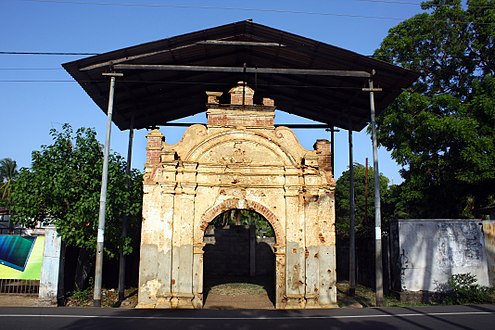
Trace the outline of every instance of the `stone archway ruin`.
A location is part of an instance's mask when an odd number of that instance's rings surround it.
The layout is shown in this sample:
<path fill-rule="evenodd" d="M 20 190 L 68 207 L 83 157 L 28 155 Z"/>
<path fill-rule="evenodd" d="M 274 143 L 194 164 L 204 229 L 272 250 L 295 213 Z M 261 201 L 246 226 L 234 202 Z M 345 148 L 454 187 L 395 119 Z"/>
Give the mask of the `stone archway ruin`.
<path fill-rule="evenodd" d="M 293 131 L 285 127 L 274 127 L 274 101 L 265 98 L 262 105 L 253 105 L 253 90 L 241 82 L 230 90 L 231 104 L 219 104 L 220 92 L 208 92 L 207 125 L 191 125 L 177 144 L 168 145 L 159 130 L 154 129 L 147 136 L 147 158 L 145 167 L 138 308 L 201 308 L 203 304 L 203 238 L 205 229 L 215 216 L 229 209 L 250 209 L 263 215 L 274 229 L 276 236 L 276 291 L 275 304 L 277 309 L 336 307 L 336 286 L 334 191 L 336 185 L 331 173 L 330 143 L 325 140 L 317 140 L 314 150 L 307 150 L 300 145 Z"/>
<path fill-rule="evenodd" d="M 286 241 L 284 232 L 280 221 L 270 209 L 256 201 L 233 198 L 224 201 L 208 210 L 203 216 L 199 228 L 202 231 L 197 233 L 202 242 L 208 224 L 218 215 L 226 211 L 237 209 L 241 210 L 244 209 L 254 211 L 263 216 L 273 229 L 275 234 L 274 254 L 275 258 L 275 268 L 274 272 L 275 276 L 275 308 L 282 308 L 284 307 L 279 305 L 284 301 L 285 297 L 284 295 L 286 283 L 285 282 L 285 266 L 286 262 L 285 243 Z M 202 267 L 202 265 L 196 265 L 195 263 L 194 268 Z M 199 260 L 203 261 L 202 257 L 194 260 Z M 203 254 L 202 250 L 197 253 Z"/>

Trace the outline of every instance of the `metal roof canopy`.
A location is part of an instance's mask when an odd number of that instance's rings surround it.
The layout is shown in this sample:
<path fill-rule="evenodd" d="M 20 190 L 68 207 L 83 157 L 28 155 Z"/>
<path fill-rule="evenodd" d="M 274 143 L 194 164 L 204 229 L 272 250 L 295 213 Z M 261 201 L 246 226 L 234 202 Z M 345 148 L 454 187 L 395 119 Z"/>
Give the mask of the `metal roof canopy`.
<path fill-rule="evenodd" d="M 106 113 L 109 91 L 108 78 L 101 75 L 106 72 L 123 72 L 124 76 L 118 79 L 114 102 L 113 122 L 122 130 L 133 128 L 137 129 L 163 125 L 171 121 L 206 111 L 206 91 L 227 91 L 239 81 L 244 81 L 255 90 L 255 103 L 260 104 L 262 96 L 274 99 L 277 109 L 332 126 L 360 131 L 369 123 L 370 95 L 361 89 L 368 86 L 368 80 L 373 79 L 375 86 L 383 90 L 375 96 L 377 115 L 419 76 L 414 72 L 343 49 L 310 39 L 272 28 L 247 20 L 122 49 L 63 64 L 65 68 L 102 110 Z M 224 95 L 223 103 L 228 103 L 228 95 Z"/>

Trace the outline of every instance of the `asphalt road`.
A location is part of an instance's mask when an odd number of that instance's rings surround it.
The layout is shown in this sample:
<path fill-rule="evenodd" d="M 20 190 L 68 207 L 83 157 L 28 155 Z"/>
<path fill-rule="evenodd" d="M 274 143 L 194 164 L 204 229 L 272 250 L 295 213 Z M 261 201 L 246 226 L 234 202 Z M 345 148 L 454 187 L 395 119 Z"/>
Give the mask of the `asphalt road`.
<path fill-rule="evenodd" d="M 146 310 L 134 309 L 78 308 L 0 307 L 0 329 L 95 329 L 141 330 L 148 329 L 184 329 L 285 329 L 378 329 L 382 330 L 401 329 L 474 329 L 478 330 L 495 329 L 495 305 L 472 305 L 470 306 L 447 306 L 400 308 L 382 308 L 311 310 L 278 311 L 272 310 Z"/>

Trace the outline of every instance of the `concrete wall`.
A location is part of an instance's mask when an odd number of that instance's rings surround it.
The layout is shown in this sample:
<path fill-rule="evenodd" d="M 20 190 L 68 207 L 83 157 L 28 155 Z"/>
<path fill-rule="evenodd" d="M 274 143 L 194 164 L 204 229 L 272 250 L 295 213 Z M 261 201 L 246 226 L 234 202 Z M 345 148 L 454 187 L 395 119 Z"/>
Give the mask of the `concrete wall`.
<path fill-rule="evenodd" d="M 446 283 L 452 274 L 470 273 L 476 276 L 480 285 L 489 285 L 489 279 L 484 238 L 481 221 L 464 219 L 459 220 L 451 219 L 446 220 L 440 219 L 400 219 L 393 223 L 391 233 L 392 258 L 395 265 L 393 273 L 395 279 L 395 289 L 402 291 L 437 291 L 440 285 Z"/>
<path fill-rule="evenodd" d="M 54 227 L 49 227 L 45 229 L 45 240 L 43 258 L 43 262 L 41 272 L 39 295 L 39 299 L 41 303 L 50 304 L 57 304 L 57 297 L 59 277 L 59 273 L 61 250 L 61 239 Z"/>
<path fill-rule="evenodd" d="M 488 273 L 490 286 L 495 286 L 495 220 L 486 220 L 482 221 L 483 227 L 484 239 L 487 262 Z"/>
<path fill-rule="evenodd" d="M 230 226 L 230 228 L 213 228 L 213 226 L 209 226 L 205 233 L 204 242 L 205 242 L 204 251 L 204 274 L 217 275 L 250 276 L 250 230 L 249 226 Z"/>
<path fill-rule="evenodd" d="M 257 276 L 271 275 L 274 274 L 275 266 L 274 248 L 275 242 L 275 237 L 267 237 L 263 238 L 256 238 L 256 248 L 255 252 L 256 254 L 256 258 L 255 271 Z"/>
<path fill-rule="evenodd" d="M 215 228 L 210 225 L 205 232 L 204 243 L 204 275 L 228 275 L 250 277 L 248 276 L 273 275 L 275 271 L 274 238 L 255 238 L 255 226 L 236 226 L 232 225 L 225 228 Z"/>

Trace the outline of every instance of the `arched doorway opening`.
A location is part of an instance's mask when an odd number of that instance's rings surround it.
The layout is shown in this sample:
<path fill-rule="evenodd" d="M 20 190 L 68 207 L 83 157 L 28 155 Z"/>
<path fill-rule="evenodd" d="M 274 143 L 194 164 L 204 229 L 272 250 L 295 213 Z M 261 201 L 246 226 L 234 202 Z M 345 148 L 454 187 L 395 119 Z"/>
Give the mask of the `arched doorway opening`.
<path fill-rule="evenodd" d="M 204 303 L 206 308 L 275 308 L 275 259 L 274 246 L 276 242 L 275 231 L 267 220 L 259 213 L 246 209 L 231 209 L 217 215 L 209 224 L 204 233 L 203 280 Z"/>

